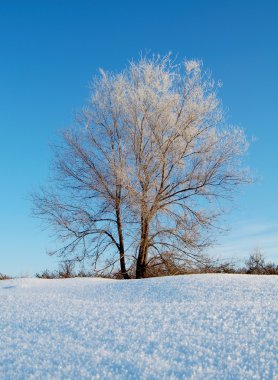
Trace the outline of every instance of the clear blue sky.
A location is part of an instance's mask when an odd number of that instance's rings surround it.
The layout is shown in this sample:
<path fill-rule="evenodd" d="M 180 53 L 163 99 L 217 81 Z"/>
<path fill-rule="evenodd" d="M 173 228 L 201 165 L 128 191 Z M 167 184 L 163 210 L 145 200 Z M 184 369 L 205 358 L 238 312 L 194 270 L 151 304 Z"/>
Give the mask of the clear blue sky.
<path fill-rule="evenodd" d="M 232 230 L 219 240 L 221 244 L 212 251 L 220 255 L 245 257 L 254 246 L 260 246 L 267 258 L 274 260 L 278 258 L 278 147 L 278 2 L 274 0 L 235 0 L 231 1 L 215 0 L 160 0 L 123 1 L 49 0 L 23 1 L 1 0 L 0 5 L 0 168 L 1 175 L 0 198 L 0 271 L 14 275 L 31 274 L 46 268 L 56 268 L 57 259 L 46 256 L 46 250 L 54 245 L 48 231 L 42 231 L 40 222 L 30 217 L 29 194 L 47 179 L 51 154 L 48 143 L 55 140 L 57 131 L 70 125 L 75 111 L 84 104 L 89 94 L 88 85 L 91 77 L 97 73 L 98 68 L 121 70 L 129 59 L 138 57 L 138 52 L 147 50 L 163 54 L 171 51 L 181 57 L 202 59 L 205 66 L 211 70 L 214 78 L 224 83 L 220 94 L 225 107 L 229 109 L 229 122 L 242 126 L 250 138 L 254 135 L 257 139 L 249 151 L 248 163 L 259 178 L 258 182 L 239 193 L 232 212 L 226 219 Z"/>

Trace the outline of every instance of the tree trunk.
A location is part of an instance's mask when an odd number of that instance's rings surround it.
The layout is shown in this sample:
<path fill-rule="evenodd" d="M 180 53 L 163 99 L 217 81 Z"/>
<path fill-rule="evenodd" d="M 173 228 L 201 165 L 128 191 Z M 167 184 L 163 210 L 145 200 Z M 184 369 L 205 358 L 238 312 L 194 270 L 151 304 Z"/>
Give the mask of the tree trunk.
<path fill-rule="evenodd" d="M 144 221 L 141 230 L 141 241 L 136 266 L 136 277 L 137 279 L 144 278 L 146 273 L 149 243 L 148 239 L 149 237 L 149 225 L 148 221 Z"/>
<path fill-rule="evenodd" d="M 120 252 L 120 263 L 121 273 L 124 279 L 130 279 L 130 277 L 127 272 L 125 264 L 125 260 L 124 251 L 122 252 Z"/>
<path fill-rule="evenodd" d="M 142 254 L 142 256 L 140 256 L 138 255 L 136 270 L 136 279 L 140 279 L 145 277 L 146 271 L 146 259 L 147 255 L 146 254 Z"/>
<path fill-rule="evenodd" d="M 120 265 L 121 273 L 124 279 L 130 279 L 130 278 L 127 272 L 125 263 L 125 259 L 124 240 L 123 236 L 122 227 L 121 214 L 119 205 L 117 205 L 116 208 L 117 226 L 119 242 L 118 246 L 120 257 Z"/>

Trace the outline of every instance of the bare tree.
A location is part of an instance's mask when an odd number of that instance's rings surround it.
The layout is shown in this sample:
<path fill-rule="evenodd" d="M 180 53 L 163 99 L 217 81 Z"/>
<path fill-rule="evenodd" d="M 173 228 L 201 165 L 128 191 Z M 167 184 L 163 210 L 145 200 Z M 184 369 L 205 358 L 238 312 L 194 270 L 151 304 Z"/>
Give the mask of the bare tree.
<path fill-rule="evenodd" d="M 263 273 L 267 271 L 265 270 L 267 265 L 265 262 L 264 256 L 263 255 L 259 247 L 256 247 L 250 255 L 248 259 L 246 260 L 245 264 L 247 269 L 247 273 L 257 274 L 261 274 Z"/>
<path fill-rule="evenodd" d="M 170 56 L 164 57 L 142 58 L 137 62 L 131 62 L 123 72 L 117 74 L 100 71 L 100 76 L 93 80 L 90 101 L 77 117 L 77 125 L 63 134 L 64 145 L 56 148 L 54 185 L 34 195 L 35 214 L 46 219 L 55 229 L 64 243 L 62 248 L 54 253 L 71 260 L 83 260 L 89 258 L 97 269 L 114 270 L 119 263 L 122 276 L 129 279 L 128 266 L 136 264 L 136 278 L 145 277 L 147 267 L 160 262 L 165 265 L 165 257 L 171 257 L 171 261 L 181 266 L 202 259 L 202 250 L 211 243 L 208 232 L 213 228 L 215 218 L 221 213 L 218 200 L 224 197 L 230 197 L 232 189 L 249 180 L 245 170 L 241 166 L 241 158 L 247 148 L 245 136 L 241 128 L 225 125 L 221 104 L 217 97 L 215 85 L 209 74 L 204 71 L 199 61 L 186 61 L 181 64 L 172 63 Z"/>

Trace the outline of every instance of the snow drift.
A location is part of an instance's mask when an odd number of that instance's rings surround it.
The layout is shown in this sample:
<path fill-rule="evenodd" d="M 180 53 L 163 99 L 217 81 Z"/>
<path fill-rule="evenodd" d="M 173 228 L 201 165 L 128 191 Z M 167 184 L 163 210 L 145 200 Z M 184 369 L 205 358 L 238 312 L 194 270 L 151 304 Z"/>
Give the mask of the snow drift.
<path fill-rule="evenodd" d="M 277 300 L 278 276 L 221 275 L 209 274 L 125 281 L 90 279 L 47 280 L 37 279 L 21 279 L 0 281 L 0 380 L 45 379 L 224 379 L 278 379 L 277 349 L 278 345 L 277 327 L 278 305 Z"/>

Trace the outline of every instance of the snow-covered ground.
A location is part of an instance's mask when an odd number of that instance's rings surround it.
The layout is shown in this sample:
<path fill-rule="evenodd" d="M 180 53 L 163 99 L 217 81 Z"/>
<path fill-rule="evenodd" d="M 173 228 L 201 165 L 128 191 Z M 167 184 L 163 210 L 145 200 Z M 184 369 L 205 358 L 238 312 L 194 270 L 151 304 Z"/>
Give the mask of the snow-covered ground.
<path fill-rule="evenodd" d="M 195 379 L 278 379 L 278 331 L 277 327 L 278 307 L 278 276 L 218 275 L 194 275 L 142 280 L 122 281 L 91 279 L 48 280 L 34 279 L 23 279 L 0 281 L 0 380 L 51 379 Z"/>

